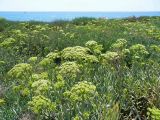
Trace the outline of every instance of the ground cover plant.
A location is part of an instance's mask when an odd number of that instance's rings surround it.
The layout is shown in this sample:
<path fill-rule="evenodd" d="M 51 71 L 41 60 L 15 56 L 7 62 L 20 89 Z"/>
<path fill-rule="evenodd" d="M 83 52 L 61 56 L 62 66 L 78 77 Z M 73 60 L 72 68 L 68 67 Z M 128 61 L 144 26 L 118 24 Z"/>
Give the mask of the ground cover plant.
<path fill-rule="evenodd" d="M 58 21 L 49 23 L 30 21 L 32 22 L 16 22 L 8 21 L 4 19 L 0 19 L 0 119 L 5 120 L 88 120 L 160 120 L 160 17 L 130 17 L 132 18 L 118 19 L 106 19 L 102 18 L 98 19 L 92 18 L 77 18 L 71 21 Z"/>

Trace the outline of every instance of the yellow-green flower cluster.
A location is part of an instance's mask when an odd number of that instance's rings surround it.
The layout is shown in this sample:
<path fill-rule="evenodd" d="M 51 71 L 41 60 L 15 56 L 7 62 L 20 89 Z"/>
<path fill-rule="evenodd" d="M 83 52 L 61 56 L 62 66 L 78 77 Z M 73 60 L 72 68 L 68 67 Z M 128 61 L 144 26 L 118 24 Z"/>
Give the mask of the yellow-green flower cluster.
<path fill-rule="evenodd" d="M 48 79 L 48 73 L 46 72 L 41 72 L 43 73 L 36 74 L 32 74 L 32 80 L 35 81 L 42 79 Z"/>
<path fill-rule="evenodd" d="M 63 49 L 62 53 L 62 57 L 65 59 L 70 59 L 68 60 L 72 59 L 70 60 L 75 59 L 73 60 L 79 59 L 77 60 L 82 59 L 86 56 L 84 55 L 87 55 L 89 51 L 89 50 L 90 49 L 86 48 L 80 46 L 77 46 L 73 47 L 68 47 L 64 49 Z"/>
<path fill-rule="evenodd" d="M 13 35 L 14 34 L 21 34 L 22 32 L 22 31 L 18 29 L 15 29 L 11 31 Z"/>
<path fill-rule="evenodd" d="M 21 39 L 24 39 L 28 37 L 28 34 L 24 33 L 20 30 L 14 29 L 16 30 L 13 30 L 11 31 L 13 35 L 17 38 L 21 38 L 19 39 L 21 42 Z"/>
<path fill-rule="evenodd" d="M 98 63 L 99 61 L 97 57 L 93 55 L 86 55 L 85 61 L 88 63 Z"/>
<path fill-rule="evenodd" d="M 133 58 L 136 59 L 140 59 L 149 54 L 148 51 L 147 51 L 145 46 L 141 44 L 134 44 L 136 45 L 132 45 L 129 50 L 130 50 L 130 52 Z"/>
<path fill-rule="evenodd" d="M 35 63 L 37 61 L 37 57 L 31 57 L 28 59 L 29 63 Z"/>
<path fill-rule="evenodd" d="M 64 92 L 64 96 L 66 96 L 70 101 L 77 102 L 79 101 L 80 102 L 93 100 L 96 95 L 98 94 L 96 90 L 96 86 L 91 83 L 92 82 L 83 81 L 81 82 L 80 82 L 72 87 L 70 91 L 68 91 Z"/>
<path fill-rule="evenodd" d="M 92 51 L 94 52 L 92 53 L 99 54 L 100 54 L 103 49 L 102 45 L 99 45 L 96 41 L 92 40 L 90 41 L 89 41 L 84 45 L 87 47 Z"/>
<path fill-rule="evenodd" d="M 64 63 L 58 68 L 59 70 L 58 74 L 62 76 L 64 78 L 76 78 L 77 74 L 80 73 L 80 65 L 79 65 L 75 62 L 66 62 Z"/>
<path fill-rule="evenodd" d="M 22 87 L 21 91 L 20 89 L 20 94 L 23 96 L 27 96 L 31 93 L 30 92 L 29 88 L 26 88 Z M 17 85 L 17 87 L 18 87 L 18 86 Z"/>
<path fill-rule="evenodd" d="M 34 97 L 31 99 L 33 100 L 28 102 L 29 109 L 30 109 L 36 114 L 44 114 L 55 110 L 56 107 L 54 103 L 52 102 L 51 101 L 51 100 L 43 96 L 39 95 Z"/>
<path fill-rule="evenodd" d="M 46 25 L 35 25 L 33 29 L 36 30 L 40 31 L 41 32 L 45 31 L 50 29 L 48 25 L 49 24 L 44 24 Z"/>
<path fill-rule="evenodd" d="M 152 119 L 155 120 L 160 120 L 160 110 L 154 107 L 155 108 L 150 108 L 148 109 L 149 113 L 150 114 Z"/>
<path fill-rule="evenodd" d="M 60 56 L 58 52 L 52 52 L 48 54 L 39 64 L 43 66 L 44 67 L 46 67 L 50 65 L 51 64 L 55 64 L 55 60 L 59 58 L 60 58 Z"/>
<path fill-rule="evenodd" d="M 2 47 L 9 48 L 7 47 L 12 47 L 13 45 L 16 41 L 14 38 L 8 38 L 4 40 L 0 45 Z"/>
<path fill-rule="evenodd" d="M 64 87 L 65 85 L 65 81 L 63 80 L 59 80 L 61 81 L 57 81 L 54 85 L 55 90 L 56 89 L 60 89 Z"/>
<path fill-rule="evenodd" d="M 104 54 L 101 54 L 101 61 L 103 65 L 107 65 L 108 64 L 113 63 L 120 59 L 120 57 L 117 52 L 114 52 L 108 51 Z"/>
<path fill-rule="evenodd" d="M 21 78 L 26 78 L 32 71 L 32 66 L 29 64 L 25 63 L 21 63 L 16 65 L 8 72 L 8 74 L 9 76 L 14 78 L 18 78 L 16 79 Z"/>
<path fill-rule="evenodd" d="M 64 49 L 63 49 L 61 53 L 62 53 L 62 58 L 66 60 L 72 60 L 83 61 L 90 62 L 91 61 L 96 62 L 99 60 L 96 58 L 97 57 L 89 54 L 91 51 L 87 48 L 79 46 L 74 46 L 76 47 L 68 47 Z"/>
<path fill-rule="evenodd" d="M 5 100 L 4 99 L 0 99 L 0 107 L 5 104 Z"/>
<path fill-rule="evenodd" d="M 111 47 L 112 49 L 118 52 L 119 51 L 120 51 L 126 47 L 127 43 L 128 42 L 124 39 L 118 39 Z"/>
<path fill-rule="evenodd" d="M 160 53 L 160 45 L 151 45 L 150 48 L 157 53 Z"/>
<path fill-rule="evenodd" d="M 51 90 L 51 82 L 50 84 L 49 80 L 45 80 L 41 79 L 43 80 L 34 81 L 31 86 L 35 94 L 39 95 L 40 94 L 45 94 L 50 88 Z"/>

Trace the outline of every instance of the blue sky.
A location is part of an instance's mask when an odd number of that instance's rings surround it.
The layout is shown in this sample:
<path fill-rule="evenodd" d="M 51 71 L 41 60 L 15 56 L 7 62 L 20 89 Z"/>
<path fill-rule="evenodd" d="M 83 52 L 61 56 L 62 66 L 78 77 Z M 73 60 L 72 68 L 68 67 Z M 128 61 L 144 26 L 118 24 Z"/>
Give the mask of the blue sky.
<path fill-rule="evenodd" d="M 160 11 L 160 0 L 0 0 L 0 11 Z"/>

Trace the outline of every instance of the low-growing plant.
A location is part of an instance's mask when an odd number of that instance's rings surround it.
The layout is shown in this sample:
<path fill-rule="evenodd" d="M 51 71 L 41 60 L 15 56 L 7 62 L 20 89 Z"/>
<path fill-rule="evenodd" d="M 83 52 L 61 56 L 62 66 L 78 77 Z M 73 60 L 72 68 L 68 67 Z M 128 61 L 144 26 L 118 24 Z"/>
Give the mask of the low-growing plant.
<path fill-rule="evenodd" d="M 33 111 L 37 116 L 38 114 L 38 119 L 43 119 L 45 117 L 45 118 L 49 117 L 49 114 L 54 111 L 55 111 L 56 108 L 55 103 L 51 102 L 51 100 L 43 96 L 39 95 L 40 96 L 35 96 L 31 99 L 33 100 L 28 102 L 29 109 Z M 43 114 L 44 116 L 42 116 Z"/>
<path fill-rule="evenodd" d="M 102 18 L 98 19 L 82 18 L 71 21 L 64 22 L 58 21 L 54 23 L 36 22 L 13 22 L 4 20 L 0 20 L 0 105 L 0 119 L 5 120 L 21 119 L 28 115 L 34 116 L 33 119 L 42 120 L 49 120 L 53 119 L 58 120 L 127 120 L 135 119 L 137 120 L 154 119 L 159 119 L 158 116 L 160 105 L 159 82 L 160 68 L 159 31 L 160 17 L 148 17 L 144 19 L 137 18 L 133 20 L 125 19 L 108 19 Z"/>

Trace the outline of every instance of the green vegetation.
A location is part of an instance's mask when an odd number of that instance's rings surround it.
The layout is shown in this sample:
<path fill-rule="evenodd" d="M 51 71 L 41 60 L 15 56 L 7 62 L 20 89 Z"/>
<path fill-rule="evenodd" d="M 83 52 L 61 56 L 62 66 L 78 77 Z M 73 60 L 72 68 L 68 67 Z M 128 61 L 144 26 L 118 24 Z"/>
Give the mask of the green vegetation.
<path fill-rule="evenodd" d="M 13 22 L 0 19 L 0 120 L 15 120 L 13 119 L 23 120 L 106 120 L 160 120 L 160 35 L 160 17 L 142 17 L 134 18 L 118 19 L 106 19 L 84 18 L 77 18 L 72 21 L 57 21 L 52 23 L 32 22 Z"/>

